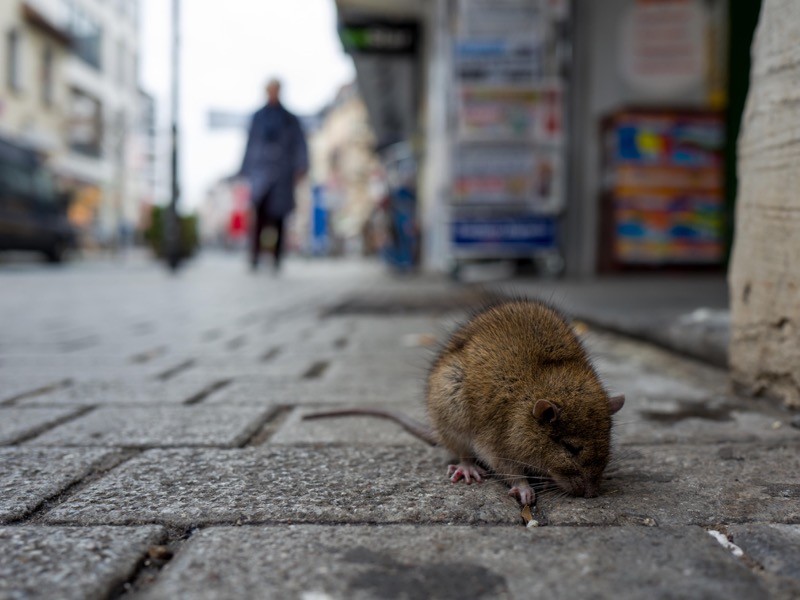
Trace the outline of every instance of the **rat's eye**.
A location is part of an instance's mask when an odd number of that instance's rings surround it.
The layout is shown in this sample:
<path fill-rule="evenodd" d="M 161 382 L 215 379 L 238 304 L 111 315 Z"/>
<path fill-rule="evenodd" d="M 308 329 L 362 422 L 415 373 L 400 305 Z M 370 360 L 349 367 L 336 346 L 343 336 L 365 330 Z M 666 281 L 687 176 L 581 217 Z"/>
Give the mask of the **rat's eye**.
<path fill-rule="evenodd" d="M 579 446 L 576 446 L 565 441 L 560 442 L 564 448 L 573 456 L 577 456 L 581 452 L 583 448 Z"/>

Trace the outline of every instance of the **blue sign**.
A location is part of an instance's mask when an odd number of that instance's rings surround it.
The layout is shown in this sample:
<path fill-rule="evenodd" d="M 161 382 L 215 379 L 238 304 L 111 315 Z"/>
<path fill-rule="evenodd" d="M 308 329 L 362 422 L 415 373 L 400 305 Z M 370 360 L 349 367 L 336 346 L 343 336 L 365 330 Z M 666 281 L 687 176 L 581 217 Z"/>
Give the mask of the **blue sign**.
<path fill-rule="evenodd" d="M 487 218 L 464 218 L 453 221 L 451 225 L 452 239 L 454 246 L 463 249 L 475 249 L 511 252 L 523 252 L 556 249 L 557 239 L 557 225 L 555 217 L 527 215 L 517 217 Z"/>
<path fill-rule="evenodd" d="M 321 185 L 314 185 L 312 189 L 311 233 L 311 249 L 313 254 L 317 256 L 327 254 L 329 242 L 328 235 L 328 211 L 326 205 L 324 193 L 324 187 Z"/>

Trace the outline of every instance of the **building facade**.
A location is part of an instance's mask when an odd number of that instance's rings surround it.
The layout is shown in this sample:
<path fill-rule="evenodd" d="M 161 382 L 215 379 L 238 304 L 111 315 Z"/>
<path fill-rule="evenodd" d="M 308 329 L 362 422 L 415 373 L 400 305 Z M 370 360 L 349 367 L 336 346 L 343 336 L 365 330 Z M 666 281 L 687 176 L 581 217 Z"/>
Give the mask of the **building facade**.
<path fill-rule="evenodd" d="M 64 14 L 48 13 L 49 8 L 33 2 L 7 1 L 0 3 L 0 24 L 2 36 L 2 48 L 0 64 L 0 135 L 53 156 L 63 156 L 66 152 L 66 115 L 63 109 L 69 99 L 66 72 L 71 53 L 71 40 Z"/>
<path fill-rule="evenodd" d="M 74 194 L 69 217 L 83 232 L 85 240 L 103 245 L 117 244 L 129 238 L 139 221 L 142 201 L 148 189 L 140 182 L 146 159 L 142 154 L 150 143 L 141 139 L 154 133 L 141 125 L 143 115 L 142 102 L 150 99 L 141 94 L 139 84 L 139 0 L 7 0 L 0 8 L 0 29 L 5 37 L 1 76 L 3 83 L 0 110 L 3 134 L 35 147 L 47 156 L 49 165 Z"/>

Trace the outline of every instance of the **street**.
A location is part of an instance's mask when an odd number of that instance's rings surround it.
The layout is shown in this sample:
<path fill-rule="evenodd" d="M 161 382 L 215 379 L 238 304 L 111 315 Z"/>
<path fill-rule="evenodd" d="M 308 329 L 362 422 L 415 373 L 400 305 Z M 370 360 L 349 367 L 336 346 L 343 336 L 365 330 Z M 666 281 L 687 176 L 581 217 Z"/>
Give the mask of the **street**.
<path fill-rule="evenodd" d="M 533 514 L 539 527 L 524 527 L 518 504 L 499 480 L 468 486 L 447 481 L 448 452 L 428 446 L 391 422 L 363 417 L 303 421 L 301 417 L 321 407 L 390 406 L 423 420 L 424 378 L 436 346 L 484 292 L 432 276 L 391 278 L 377 262 L 290 259 L 281 275 L 248 271 L 242 256 L 205 254 L 172 278 L 161 266 L 142 258 L 75 263 L 58 269 L 39 265 L 0 265 L 0 571 L 0 598 L 98 598 L 134 595 L 145 598 L 577 598 L 798 597 L 800 587 L 800 430 L 790 425 L 791 414 L 771 403 L 733 395 L 726 371 L 617 334 L 577 324 L 608 390 L 625 393 L 627 402 L 614 423 L 614 453 L 598 497 L 589 499 L 543 494 Z"/>

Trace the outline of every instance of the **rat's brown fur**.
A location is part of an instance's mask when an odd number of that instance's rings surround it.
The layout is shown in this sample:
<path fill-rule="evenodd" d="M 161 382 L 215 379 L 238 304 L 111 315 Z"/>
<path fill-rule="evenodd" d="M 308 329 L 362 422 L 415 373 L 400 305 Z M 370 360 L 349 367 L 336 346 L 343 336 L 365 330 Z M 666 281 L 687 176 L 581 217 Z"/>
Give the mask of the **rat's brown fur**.
<path fill-rule="evenodd" d="M 462 466 L 474 468 L 476 460 L 490 467 L 495 473 L 511 482 L 513 492 L 525 501 L 534 497 L 525 475 L 539 474 L 552 478 L 560 488 L 574 495 L 596 496 L 610 453 L 611 414 L 620 408 L 621 400 L 614 406 L 590 363 L 587 354 L 571 327 L 559 313 L 542 302 L 531 300 L 512 300 L 493 305 L 475 315 L 453 335 L 433 363 L 427 382 L 427 405 L 430 421 L 444 445 L 461 458 Z"/>

